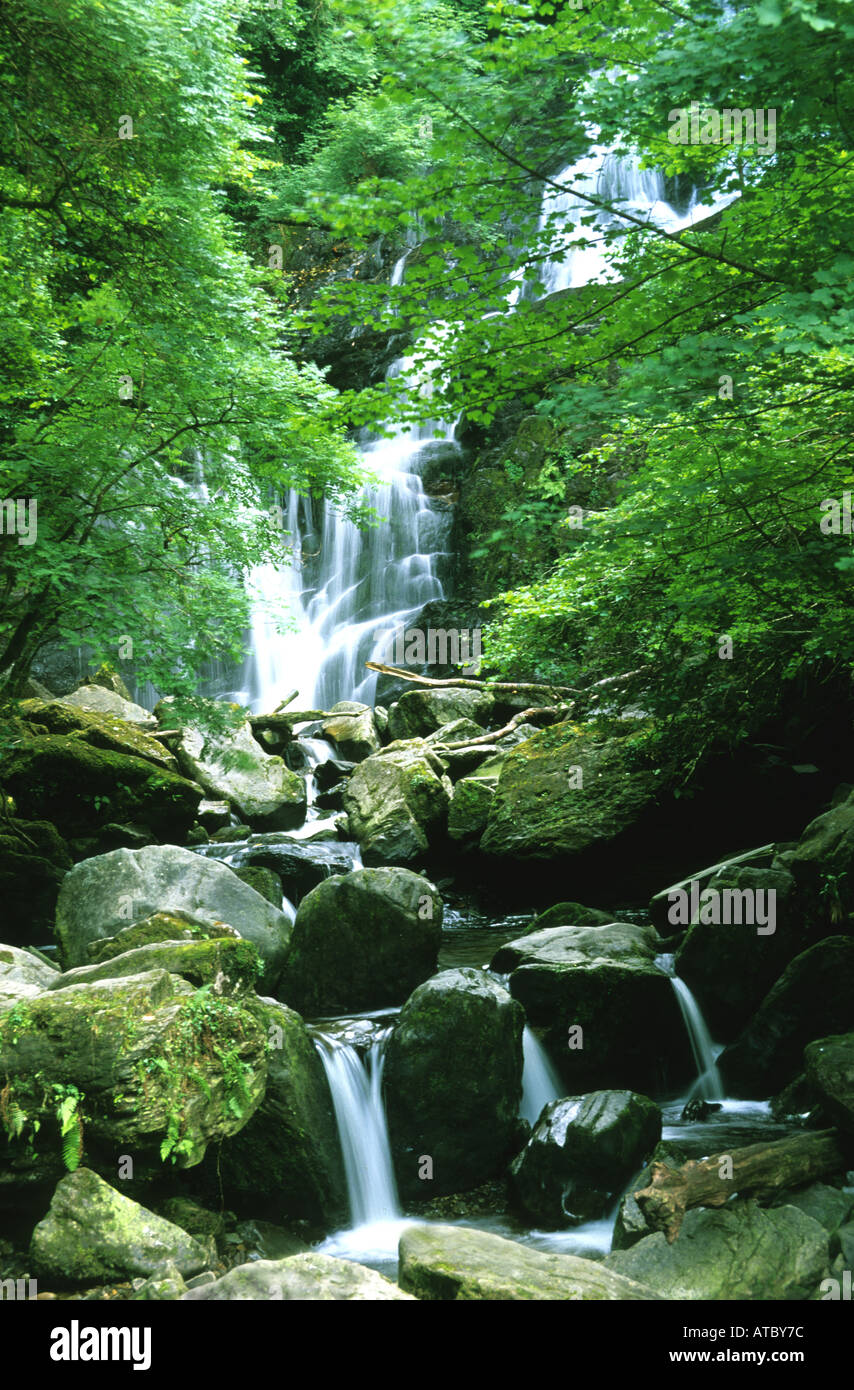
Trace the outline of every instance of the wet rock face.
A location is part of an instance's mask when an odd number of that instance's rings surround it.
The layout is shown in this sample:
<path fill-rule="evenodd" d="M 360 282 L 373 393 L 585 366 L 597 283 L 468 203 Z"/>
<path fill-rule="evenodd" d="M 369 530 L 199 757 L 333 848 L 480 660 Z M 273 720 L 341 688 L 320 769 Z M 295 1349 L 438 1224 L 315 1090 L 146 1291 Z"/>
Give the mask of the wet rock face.
<path fill-rule="evenodd" d="M 304 898 L 297 912 L 280 989 L 283 998 L 302 1013 L 311 1016 L 364 1011 L 402 1003 L 415 987 L 435 972 L 441 940 L 442 902 L 438 892 L 428 880 L 404 868 L 363 869 L 324 881 Z"/>
<path fill-rule="evenodd" d="M 478 732 L 483 733 L 493 706 L 493 697 L 477 690 L 447 688 L 443 689 L 409 690 L 389 709 L 389 733 L 394 740 L 424 737 L 445 726 L 462 719 L 468 719 L 478 726 Z"/>
<path fill-rule="evenodd" d="M 444 764 L 422 739 L 392 744 L 381 753 L 368 758 L 356 768 L 343 793 L 343 805 L 348 818 L 349 832 L 360 844 L 365 862 L 371 864 L 404 864 L 418 861 L 443 834 L 447 820 L 447 811 L 453 788 L 444 771 Z"/>
<path fill-rule="evenodd" d="M 651 928 L 621 923 L 597 927 L 558 927 L 537 931 L 506 944 L 494 956 L 490 967 L 500 973 L 510 972 L 509 992 L 523 1004 L 530 1024 L 547 1029 L 544 1041 L 571 1093 L 578 1094 L 589 1089 L 628 1087 L 656 1095 L 687 1080 L 694 1074 L 687 1034 L 670 980 L 655 966 L 656 938 Z"/>
<path fill-rule="evenodd" d="M 478 970 L 467 968 L 442 972 L 418 988 L 404 1005 L 387 1048 L 384 1087 L 391 1144 L 399 1188 L 403 1197 L 428 1197 L 472 1188 L 500 1172 L 522 1137 L 517 1114 L 521 1098 L 523 1011 L 497 981 Z"/>
<path fill-rule="evenodd" d="M 558 1100 L 546 1107 L 527 1145 L 511 1166 L 511 1186 L 515 1199 L 535 1225 L 548 1229 L 572 1226 L 605 1215 L 618 1192 L 644 1158 L 650 1154 L 661 1136 L 661 1111 L 649 1097 L 626 1091 L 602 1091 L 583 1096 Z"/>
<path fill-rule="evenodd" d="M 412 1297 L 382 1275 L 362 1265 L 314 1252 L 308 1252 L 276 1261 L 262 1260 L 239 1266 L 215 1282 L 191 1290 L 182 1296 L 182 1301 L 291 1301 L 414 1301 Z"/>

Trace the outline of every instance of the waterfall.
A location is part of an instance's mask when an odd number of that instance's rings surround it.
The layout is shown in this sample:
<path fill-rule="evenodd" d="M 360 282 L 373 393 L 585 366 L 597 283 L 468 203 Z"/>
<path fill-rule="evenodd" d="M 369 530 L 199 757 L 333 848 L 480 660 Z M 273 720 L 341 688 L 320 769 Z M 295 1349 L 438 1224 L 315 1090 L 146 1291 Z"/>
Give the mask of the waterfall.
<path fill-rule="evenodd" d="M 526 1025 L 523 1034 L 523 1072 L 522 1081 L 523 1093 L 519 1114 L 533 1126 L 536 1122 L 544 1106 L 564 1095 L 565 1090 L 547 1054 L 530 1027 Z"/>
<path fill-rule="evenodd" d="M 687 984 L 674 973 L 674 954 L 662 954 L 656 957 L 655 963 L 670 979 L 685 1025 L 698 1073 L 698 1078 L 692 1089 L 692 1096 L 696 1093 L 702 1099 L 708 1101 L 723 1099 L 723 1086 L 716 1064 L 716 1052 L 699 1006 Z"/>
<path fill-rule="evenodd" d="M 352 1225 L 358 1227 L 399 1218 L 400 1213 L 381 1091 L 385 1048 L 391 1029 L 384 1029 L 372 1037 L 364 1066 L 356 1047 L 323 1032 L 315 1032 L 315 1043 L 325 1070 L 332 1097 L 344 1162 Z"/>

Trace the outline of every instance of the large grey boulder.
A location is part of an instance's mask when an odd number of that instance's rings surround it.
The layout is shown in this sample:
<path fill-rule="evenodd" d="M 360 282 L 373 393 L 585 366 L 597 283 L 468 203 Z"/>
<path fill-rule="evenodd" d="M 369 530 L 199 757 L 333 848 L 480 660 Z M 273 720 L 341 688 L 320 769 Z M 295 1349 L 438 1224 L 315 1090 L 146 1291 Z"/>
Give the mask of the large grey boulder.
<path fill-rule="evenodd" d="M 59 975 L 58 969 L 30 952 L 13 946 L 0 945 L 0 1011 L 13 1007 L 18 1000 L 36 995 L 46 990 Z"/>
<path fill-rule="evenodd" d="M 626 923 L 615 923 L 604 926 L 547 928 L 522 936 L 501 947 L 490 964 L 495 972 L 510 973 L 509 992 L 523 1004 L 530 1024 L 548 1029 L 544 1040 L 572 1095 L 595 1089 L 622 1088 L 656 1093 L 686 1081 L 692 1073 L 689 1041 L 670 979 L 655 965 L 657 943 L 653 929 Z"/>
<path fill-rule="evenodd" d="M 720 1210 L 695 1209 L 687 1213 L 676 1241 L 669 1246 L 662 1232 L 644 1238 L 629 1249 L 610 1254 L 605 1260 L 606 1268 L 643 1283 L 668 1299 L 772 1301 L 808 1299 L 825 1273 L 829 1255 L 827 1231 L 811 1217 L 791 1206 L 762 1210 L 755 1201 L 736 1199 Z"/>
<path fill-rule="evenodd" d="M 185 1277 L 204 1269 L 209 1260 L 209 1251 L 185 1231 L 125 1196 L 87 1168 L 80 1168 L 58 1182 L 47 1214 L 36 1226 L 31 1239 L 30 1254 L 38 1269 L 48 1274 L 83 1282 L 151 1275 L 172 1265 Z"/>
<path fill-rule="evenodd" d="M 779 978 L 739 1037 L 719 1056 L 718 1065 L 731 1095 L 761 1098 L 778 1091 L 798 1074 L 805 1044 L 829 1033 L 841 1032 L 854 1022 L 854 937 L 837 936 L 825 938 L 794 959 Z"/>
<path fill-rule="evenodd" d="M 587 1095 L 558 1100 L 545 1107 L 527 1145 L 511 1165 L 511 1189 L 516 1200 L 535 1224 L 549 1230 L 570 1226 L 605 1215 L 617 1194 L 641 1162 L 652 1152 L 661 1135 L 661 1110 L 646 1096 L 626 1091 L 599 1091 Z"/>
<path fill-rule="evenodd" d="M 282 999 L 307 1016 L 370 1010 L 402 1003 L 414 988 L 435 972 L 441 940 L 442 902 L 437 890 L 426 879 L 404 868 L 373 868 L 329 878 L 315 888 L 299 903 L 280 989 Z"/>
<path fill-rule="evenodd" d="M 324 721 L 321 726 L 323 736 L 334 743 L 341 758 L 351 762 L 359 762 L 381 749 L 381 740 L 375 722 L 373 712 L 368 706 L 358 706 L 349 702 L 342 702 L 332 707 L 330 713 L 333 717 Z"/>
<path fill-rule="evenodd" d="M 88 945 L 101 938 L 114 936 L 126 927 L 158 912 L 186 911 L 202 922 L 229 925 L 242 937 L 254 944 L 265 966 L 264 986 L 275 993 L 292 927 L 287 916 L 242 881 L 224 864 L 170 844 L 133 850 L 121 849 L 80 862 L 64 880 L 58 900 L 56 928 L 65 967 L 87 964 L 91 958 Z"/>
<path fill-rule="evenodd" d="M 79 687 L 70 694 L 60 698 L 60 703 L 88 713 L 110 715 L 144 727 L 157 728 L 157 718 L 143 707 L 100 685 L 93 684 Z"/>
<path fill-rule="evenodd" d="M 271 829 L 287 829 L 301 824 L 305 816 L 306 792 L 304 780 L 288 768 L 280 757 L 267 754 L 253 736 L 248 712 L 237 706 L 225 706 L 222 702 L 193 700 L 193 709 L 200 709 L 195 721 L 184 712 L 184 706 L 170 697 L 159 703 L 156 713 L 169 727 L 181 727 L 182 735 L 174 750 L 182 770 L 212 797 L 229 801 L 244 820 Z"/>
<path fill-rule="evenodd" d="M 343 806 L 348 818 L 349 833 L 360 844 L 364 861 L 370 864 L 409 863 L 422 857 L 445 830 L 447 811 L 453 788 L 444 771 L 444 765 L 423 740 L 413 740 L 401 745 L 394 744 L 359 764 L 343 790 Z"/>
<path fill-rule="evenodd" d="M 471 1228 L 433 1224 L 405 1229 L 400 1240 L 400 1284 L 422 1301 L 614 1301 L 656 1300 L 660 1295 L 637 1282 L 606 1269 L 601 1263 L 568 1255 L 544 1253 L 496 1235 Z"/>
<path fill-rule="evenodd" d="M 212 1154 L 207 1163 L 217 1170 L 229 1201 L 237 1193 L 243 1206 L 253 1202 L 271 1210 L 278 1221 L 303 1220 L 328 1229 L 345 1221 L 347 1214 L 347 1199 L 339 1137 L 332 1102 L 321 1060 L 300 1015 L 273 1000 L 264 999 L 255 1004 L 254 1011 L 266 1034 L 268 1055 L 267 1083 L 263 1101 L 247 1124 L 223 1145 L 215 1159 Z"/>
<path fill-rule="evenodd" d="M 468 719 L 479 726 L 482 733 L 494 705 L 493 697 L 487 693 L 462 687 L 408 690 L 389 708 L 389 733 L 394 740 L 423 737 L 444 726 L 461 719 Z"/>
<path fill-rule="evenodd" d="M 182 1296 L 182 1301 L 413 1301 L 411 1296 L 380 1274 L 362 1265 L 314 1252 L 308 1252 L 276 1261 L 262 1260 L 238 1266 L 216 1281 L 191 1290 Z"/>
<path fill-rule="evenodd" d="M 402 1009 L 387 1049 L 384 1085 L 391 1145 L 400 1191 L 406 1197 L 439 1195 L 469 1189 L 497 1174 L 518 1145 L 520 1134 L 518 1111 L 521 1098 L 523 1010 L 497 981 L 480 970 L 468 968 L 444 971 L 415 990 Z M 418 1176 L 424 1156 L 433 1160 L 430 1183 Z"/>

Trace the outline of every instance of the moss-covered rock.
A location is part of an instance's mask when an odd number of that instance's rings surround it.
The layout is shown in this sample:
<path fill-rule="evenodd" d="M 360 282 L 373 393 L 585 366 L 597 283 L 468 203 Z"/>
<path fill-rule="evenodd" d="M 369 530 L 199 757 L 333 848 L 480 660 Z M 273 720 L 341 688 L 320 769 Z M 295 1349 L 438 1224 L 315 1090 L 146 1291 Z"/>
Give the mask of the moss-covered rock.
<path fill-rule="evenodd" d="M 0 944 L 0 1011 L 14 1006 L 18 1001 L 41 993 L 50 986 L 51 982 L 59 977 L 59 971 L 34 954 L 10 945 Z"/>
<path fill-rule="evenodd" d="M 418 859 L 439 839 L 445 829 L 449 801 L 453 790 L 442 763 L 422 739 L 399 745 L 392 744 L 381 753 L 369 757 L 356 768 L 343 791 L 343 805 L 348 818 L 350 836 L 359 842 L 365 862 L 369 864 L 408 863 Z"/>
<path fill-rule="evenodd" d="M 480 848 L 486 853 L 524 859 L 545 859 L 579 854 L 593 846 L 604 847 L 637 823 L 652 804 L 657 787 L 653 772 L 632 763 L 625 737 L 603 736 L 594 728 L 565 722 L 541 731 L 509 751 L 504 760 Z"/>
<path fill-rule="evenodd" d="M 288 768 L 280 757 L 267 754 L 253 736 L 248 711 L 212 700 L 194 699 L 189 713 L 186 704 L 169 697 L 159 703 L 155 712 L 167 727 L 181 727 L 182 735 L 175 749 L 179 763 L 186 774 L 201 785 L 211 797 L 227 800 L 247 822 L 270 828 L 288 829 L 301 824 L 305 816 L 306 792 L 304 780 Z"/>
<path fill-rule="evenodd" d="M 848 1137 L 854 1137 L 854 1032 L 839 1035 L 823 1037 L 810 1043 L 804 1053 L 807 1082 L 818 1098 L 824 1112 Z"/>
<path fill-rule="evenodd" d="M 384 1085 L 391 1145 L 400 1192 L 406 1197 L 439 1195 L 472 1188 L 498 1173 L 521 1140 L 518 1110 L 521 1099 L 523 1011 L 496 980 L 480 970 L 466 968 L 444 971 L 416 989 L 403 1008 L 388 1045 Z M 432 1179 L 429 1183 L 419 1177 L 422 1155 L 432 1158 Z"/>
<path fill-rule="evenodd" d="M 239 878 L 277 908 L 282 908 L 283 890 L 281 878 L 271 869 L 261 866 L 249 866 L 242 868 L 236 868 L 235 872 Z"/>
<path fill-rule="evenodd" d="M 143 758 L 98 748 L 80 739 L 49 735 L 30 738 L 7 757 L 4 772 L 5 789 L 11 794 L 22 817 L 36 820 L 49 819 L 67 840 L 82 836 L 109 822 L 128 822 L 148 828 L 158 839 L 182 840 L 192 826 L 203 792 L 197 785 Z"/>
<path fill-rule="evenodd" d="M 68 695 L 62 697 L 60 702 L 88 713 L 105 714 L 118 718 L 128 723 L 151 728 L 157 725 L 156 719 L 149 711 L 113 690 L 108 689 L 99 684 L 81 685 Z"/>
<path fill-rule="evenodd" d="M 651 928 L 625 923 L 594 927 L 558 927 L 531 933 L 501 946 L 490 964 L 497 973 L 511 972 L 509 992 L 523 1004 L 531 1025 L 547 1028 L 545 1043 L 572 1094 L 594 1089 L 623 1088 L 658 1094 L 687 1080 L 693 1071 L 687 1034 L 670 980 L 655 964 L 656 938 Z"/>
<path fill-rule="evenodd" d="M 638 1164 L 650 1154 L 661 1136 L 661 1110 L 649 1097 L 628 1091 L 599 1091 L 588 1095 L 557 1100 L 545 1108 L 527 1144 L 511 1165 L 511 1187 L 515 1200 L 536 1225 L 551 1229 L 571 1226 L 604 1216 Z"/>
<path fill-rule="evenodd" d="M 555 904 L 539 915 L 532 921 L 526 935 L 552 928 L 567 926 L 594 927 L 613 925 L 614 920 L 612 915 L 601 909 L 591 908 L 577 902 L 570 901 Z"/>
<path fill-rule="evenodd" d="M 413 1301 L 408 1294 L 382 1275 L 362 1265 L 310 1251 L 278 1261 L 257 1261 L 234 1268 L 216 1282 L 191 1290 L 183 1296 L 183 1301 Z"/>
<path fill-rule="evenodd" d="M 736 1199 L 720 1210 L 692 1210 L 687 1213 L 676 1241 L 670 1246 L 662 1232 L 644 1238 L 629 1249 L 612 1253 L 604 1261 L 607 1268 L 649 1286 L 668 1299 L 769 1301 L 808 1299 L 826 1271 L 829 1256 L 827 1231 L 811 1217 L 791 1206 L 762 1210 L 755 1201 Z"/>
<path fill-rule="evenodd" d="M 63 879 L 73 863 L 68 847 L 54 826 L 48 821 L 30 822 L 14 819 L 10 821 L 0 821 L 0 901 L 3 905 L 2 932 L 5 940 L 17 945 L 37 944 L 48 939 L 52 933 L 57 897 Z"/>
<path fill-rule="evenodd" d="M 83 1282 L 153 1275 L 172 1265 L 186 1277 L 206 1267 L 210 1252 L 181 1229 L 115 1190 L 92 1171 L 82 1167 L 58 1182 L 47 1215 L 35 1226 L 29 1251 L 37 1269 L 51 1276 Z"/>
<path fill-rule="evenodd" d="M 103 962 L 76 967 L 54 977 L 47 987 L 53 989 L 63 989 L 70 985 L 89 984 L 103 980 L 121 978 L 159 969 L 181 977 L 198 987 L 208 985 L 215 986 L 218 995 L 253 991 L 260 973 L 260 959 L 254 943 L 235 937 L 209 940 L 185 941 L 168 941 L 146 944 L 113 956 Z"/>
<path fill-rule="evenodd" d="M 498 779 L 490 781 L 484 778 L 466 777 L 456 783 L 448 815 L 448 837 L 454 841 L 477 843 L 486 826 Z"/>
<path fill-rule="evenodd" d="M 845 936 L 827 937 L 802 953 L 791 962 L 766 996 L 753 1017 L 736 1040 L 724 1049 L 717 1063 L 732 1096 L 763 1097 L 778 1091 L 800 1072 L 803 1049 L 812 1040 L 850 1027 L 854 1013 L 854 938 Z"/>
<path fill-rule="evenodd" d="M 372 710 L 368 706 L 355 707 L 347 701 L 333 707 L 331 714 L 335 717 L 325 720 L 321 726 L 323 736 L 334 743 L 341 758 L 353 762 L 359 762 L 379 750 L 381 746 L 381 739 L 375 723 Z"/>
<path fill-rule="evenodd" d="M 659 1294 L 635 1281 L 605 1269 L 601 1263 L 568 1255 L 544 1253 L 491 1233 L 459 1226 L 432 1225 L 405 1229 L 400 1242 L 400 1285 L 419 1299 L 431 1301 L 625 1301 L 658 1299 Z"/>
<path fill-rule="evenodd" d="M 161 969 L 139 975 L 53 990 L 23 1001 L 0 1016 L 0 1075 L 5 1079 L 0 1121 L 11 1141 L 0 1158 L 0 1183 L 42 1179 L 84 1159 L 99 1172 L 114 1174 L 120 1155 L 131 1155 L 137 1168 L 156 1172 L 167 1158 L 189 1168 L 201 1161 L 208 1143 L 233 1134 L 251 1117 L 264 1095 L 267 1069 L 266 1037 L 260 1022 L 246 1005 L 193 987 Z M 59 1120 L 65 1121 L 65 1135 L 59 1133 Z"/>
<path fill-rule="evenodd" d="M 441 937 L 443 905 L 437 890 L 427 880 L 405 868 L 362 869 L 347 875 L 336 875 L 319 884 L 301 901 L 295 920 L 280 990 L 283 999 L 307 1016 L 370 1010 L 402 1003 L 413 989 L 436 970 Z"/>
<path fill-rule="evenodd" d="M 493 697 L 484 691 L 450 687 L 442 688 L 407 690 L 389 709 L 389 732 L 392 739 L 399 740 L 423 737 L 445 726 L 462 719 L 469 720 L 478 726 L 479 733 L 483 733 L 494 704 Z"/>
<path fill-rule="evenodd" d="M 158 726 L 152 716 L 149 725 L 143 726 L 130 722 L 107 710 L 86 709 L 62 699 L 47 701 L 31 699 L 17 703 L 17 711 L 33 733 L 65 735 L 78 742 L 85 742 L 94 747 L 142 758 L 177 774 L 180 770 L 177 761 L 163 743 L 153 737 L 149 730 Z"/>
<path fill-rule="evenodd" d="M 105 962 L 140 947 L 165 942 L 235 939 L 239 934 L 227 924 L 205 922 L 189 913 L 176 911 L 155 913 L 123 929 L 112 936 L 93 940 L 88 943 L 87 954 L 92 963 Z"/>
<path fill-rule="evenodd" d="M 286 916 L 242 881 L 224 864 L 169 844 L 134 850 L 119 850 L 81 862 L 64 880 L 57 905 L 56 929 L 65 968 L 90 963 L 89 943 L 118 934 L 124 927 L 154 913 L 183 911 L 211 924 L 231 926 L 241 937 L 254 943 L 265 966 L 265 986 L 275 993 L 292 927 Z"/>
<path fill-rule="evenodd" d="M 347 1197 L 340 1146 L 332 1102 L 322 1064 L 301 1017 L 291 1009 L 267 999 L 252 1006 L 267 1038 L 268 1066 L 265 1099 L 244 1128 L 223 1146 L 216 1162 L 227 1198 L 239 1197 L 242 1203 L 262 1203 L 279 1220 L 305 1220 L 329 1230 L 345 1221 L 347 1213 Z"/>

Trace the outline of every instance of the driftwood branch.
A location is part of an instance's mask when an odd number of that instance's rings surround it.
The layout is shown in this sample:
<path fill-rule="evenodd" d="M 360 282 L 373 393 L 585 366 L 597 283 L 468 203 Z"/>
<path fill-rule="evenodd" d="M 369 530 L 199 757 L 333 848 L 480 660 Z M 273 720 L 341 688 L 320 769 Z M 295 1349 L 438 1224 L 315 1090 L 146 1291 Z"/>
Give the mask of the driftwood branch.
<path fill-rule="evenodd" d="M 536 717 L 557 719 L 568 714 L 572 708 L 571 704 L 564 705 L 532 707 L 517 714 L 500 730 L 487 732 L 481 736 L 471 738 L 460 742 L 437 745 L 437 749 L 443 749 L 449 751 L 459 751 L 491 743 L 510 733 L 520 724 L 531 718 Z"/>
<path fill-rule="evenodd" d="M 404 669 L 369 661 L 364 664 L 368 669 L 386 675 L 433 688 L 456 688 L 473 689 L 487 693 L 502 693 L 539 692 L 557 696 L 565 694 L 575 695 L 580 693 L 576 688 L 538 683 L 518 682 L 491 682 L 461 678 L 438 679 L 426 677 Z"/>
<path fill-rule="evenodd" d="M 663 1231 L 670 1245 L 676 1238 L 687 1210 L 698 1207 L 722 1207 L 735 1192 L 760 1196 L 771 1196 L 783 1189 L 804 1184 L 846 1169 L 846 1163 L 834 1129 L 817 1132 L 803 1132 L 772 1143 L 753 1145 L 720 1153 L 700 1161 L 690 1161 L 676 1169 L 659 1162 L 652 1165 L 649 1186 L 632 1194 L 652 1229 Z"/>
<path fill-rule="evenodd" d="M 305 711 L 285 712 L 254 716 L 250 717 L 250 724 L 253 731 L 266 730 L 291 733 L 294 725 L 304 722 L 312 722 L 322 719 L 335 718 L 336 716 L 325 710 L 309 710 Z"/>

